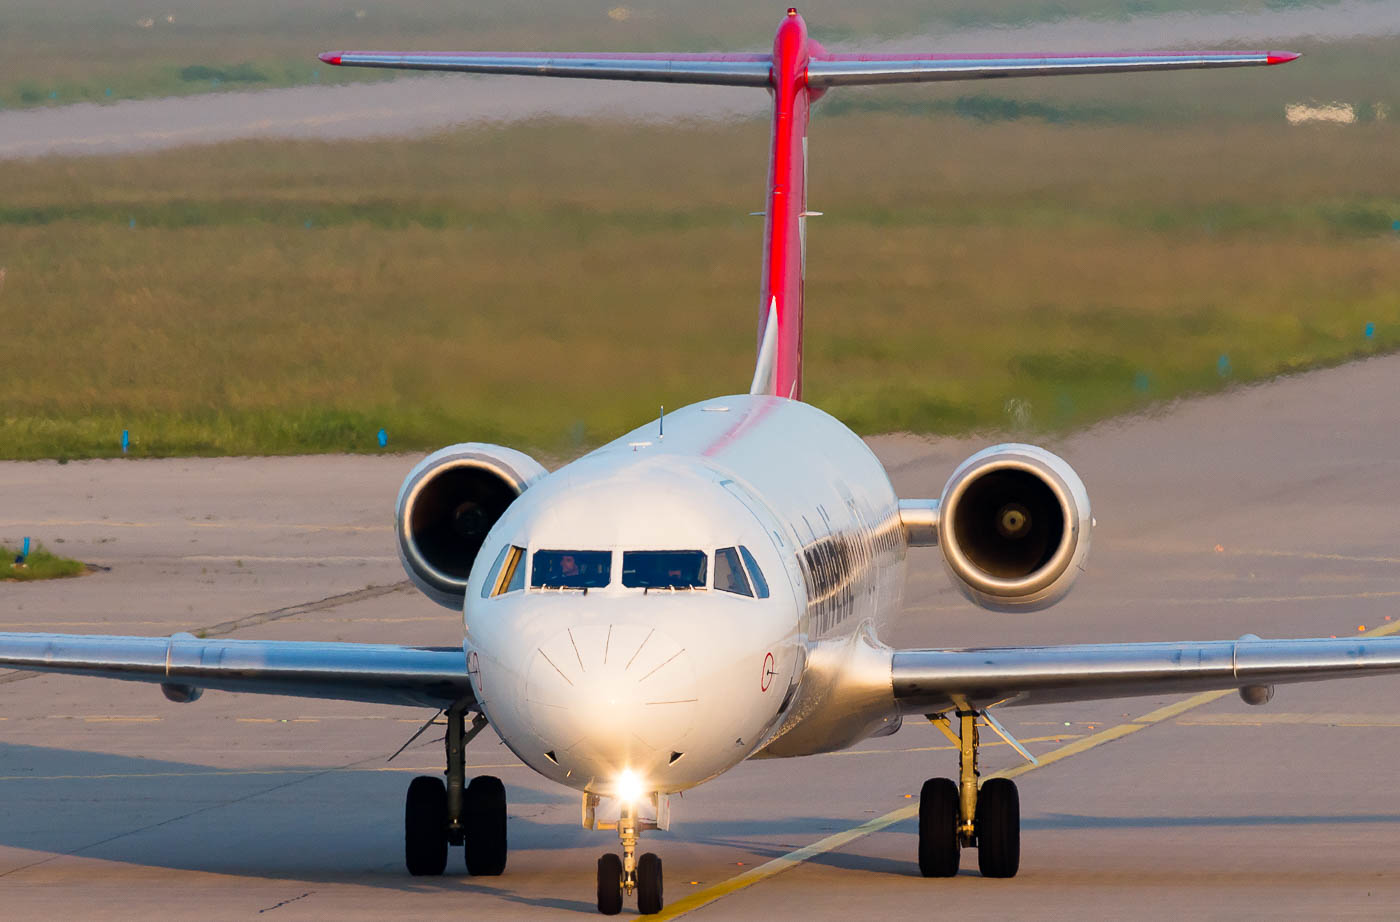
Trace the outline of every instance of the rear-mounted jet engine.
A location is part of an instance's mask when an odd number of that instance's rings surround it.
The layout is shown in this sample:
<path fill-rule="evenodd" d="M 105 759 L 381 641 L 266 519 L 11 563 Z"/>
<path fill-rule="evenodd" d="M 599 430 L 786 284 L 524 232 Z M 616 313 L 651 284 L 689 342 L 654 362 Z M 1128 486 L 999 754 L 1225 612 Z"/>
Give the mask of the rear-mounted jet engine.
<path fill-rule="evenodd" d="M 534 459 L 517 450 L 484 443 L 462 443 L 436 451 L 413 468 L 400 489 L 396 506 L 396 531 L 400 561 L 415 586 L 440 605 L 460 611 L 472 565 L 490 528 L 521 493 L 548 471 Z"/>
<path fill-rule="evenodd" d="M 1093 523 L 1087 491 L 1079 477 L 1063 459 L 1039 447 L 1022 444 L 1005 444 L 987 448 L 964 461 L 952 474 L 939 501 L 902 500 L 901 515 L 910 545 L 939 545 L 954 585 L 969 599 L 983 608 L 1008 612 L 1036 611 L 1049 607 L 1067 594 L 1087 560 Z"/>

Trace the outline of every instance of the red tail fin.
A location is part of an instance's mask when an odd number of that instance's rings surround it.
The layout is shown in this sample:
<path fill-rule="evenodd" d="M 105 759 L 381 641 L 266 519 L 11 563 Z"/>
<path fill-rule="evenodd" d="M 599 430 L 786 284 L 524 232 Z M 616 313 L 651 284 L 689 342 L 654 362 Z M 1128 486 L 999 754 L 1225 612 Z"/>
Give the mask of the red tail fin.
<path fill-rule="evenodd" d="M 1280 64 L 1298 57 L 1290 52 L 1166 52 L 1097 54 L 829 54 L 809 38 L 804 20 L 790 8 L 777 30 L 771 54 L 598 54 L 327 52 L 320 59 L 333 65 L 767 87 L 774 100 L 759 320 L 759 352 L 751 393 L 802 398 L 803 309 L 805 254 L 807 124 L 811 103 L 832 86 L 979 79 L 991 77 L 1125 72 Z"/>
<path fill-rule="evenodd" d="M 809 111 L 814 93 L 807 84 L 807 69 L 812 54 L 822 50 L 809 39 L 805 23 L 795 10 L 790 8 L 775 37 L 772 54 L 771 89 L 773 96 L 773 122 L 767 195 L 758 336 L 760 347 L 753 391 L 801 400 L 806 201 L 806 140 Z"/>

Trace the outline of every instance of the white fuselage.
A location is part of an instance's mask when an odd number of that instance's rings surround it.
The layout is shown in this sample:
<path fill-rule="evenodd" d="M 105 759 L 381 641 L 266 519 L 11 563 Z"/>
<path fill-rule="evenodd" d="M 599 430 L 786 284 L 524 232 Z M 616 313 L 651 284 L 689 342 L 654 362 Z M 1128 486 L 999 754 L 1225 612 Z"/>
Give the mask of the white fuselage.
<path fill-rule="evenodd" d="M 622 771 L 632 771 L 651 791 L 674 792 L 699 784 L 755 754 L 790 755 L 839 748 L 888 726 L 892 715 L 850 714 L 848 705 L 835 706 L 843 663 L 868 644 L 900 606 L 906 548 L 897 499 L 883 467 L 860 438 L 826 413 L 795 400 L 746 395 L 707 400 L 665 416 L 663 436 L 657 421 L 638 429 L 537 481 L 515 501 L 491 529 L 471 574 L 464 605 L 468 666 L 478 701 L 502 740 L 528 765 L 553 780 L 592 793 L 610 794 Z M 606 585 L 581 588 L 536 587 L 534 572 L 520 574 L 512 590 L 501 578 L 501 562 L 514 546 L 524 568 L 540 552 L 611 552 Z M 708 559 L 703 586 L 685 589 L 629 588 L 623 562 L 636 551 L 701 551 Z M 747 595 L 719 589 L 722 552 L 741 547 L 757 570 Z"/>

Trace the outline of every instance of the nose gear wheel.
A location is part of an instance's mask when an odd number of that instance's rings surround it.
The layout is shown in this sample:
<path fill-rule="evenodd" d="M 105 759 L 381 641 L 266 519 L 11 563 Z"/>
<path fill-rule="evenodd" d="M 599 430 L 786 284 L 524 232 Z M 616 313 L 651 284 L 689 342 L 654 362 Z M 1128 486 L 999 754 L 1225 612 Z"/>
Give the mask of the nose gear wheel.
<path fill-rule="evenodd" d="M 643 915 L 661 912 L 663 904 L 662 860 L 653 853 L 644 853 L 638 861 L 635 877 L 636 883 L 638 912 Z"/>
<path fill-rule="evenodd" d="M 606 915 L 615 915 L 621 912 L 623 900 L 623 870 L 621 858 L 615 853 L 606 853 L 597 860 L 597 908 L 600 913 Z"/>
<path fill-rule="evenodd" d="M 647 853 L 637 856 L 636 851 L 642 830 L 659 828 L 655 821 L 640 819 L 636 803 L 623 803 L 616 824 L 596 824 L 591 810 L 597 805 L 597 795 L 585 795 L 585 826 L 592 828 L 616 828 L 622 847 L 622 856 L 611 853 L 601 856 L 598 861 L 597 892 L 599 913 L 613 915 L 619 913 L 626 895 L 636 892 L 638 912 L 644 916 L 662 911 L 664 903 L 662 861 L 655 853 Z"/>

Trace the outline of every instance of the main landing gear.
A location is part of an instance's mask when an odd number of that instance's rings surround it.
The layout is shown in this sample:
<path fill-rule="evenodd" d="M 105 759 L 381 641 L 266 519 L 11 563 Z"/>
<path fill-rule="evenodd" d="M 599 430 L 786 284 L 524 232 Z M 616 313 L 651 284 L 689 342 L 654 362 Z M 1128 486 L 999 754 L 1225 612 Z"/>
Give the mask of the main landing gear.
<path fill-rule="evenodd" d="M 661 859 L 653 853 L 645 853 L 638 857 L 636 851 L 641 831 L 660 828 L 656 822 L 640 818 L 636 803 L 622 804 L 616 827 L 622 847 L 622 856 L 609 852 L 599 857 L 597 865 L 597 909 L 603 915 L 616 915 L 621 911 L 625 895 L 636 892 L 638 913 L 645 915 L 661 912 L 663 905 L 663 872 Z M 612 828 L 613 824 L 595 823 L 591 816 L 591 807 L 597 803 L 593 795 L 585 795 L 585 828 Z"/>
<path fill-rule="evenodd" d="M 408 790 L 405 809 L 405 861 L 408 871 L 415 876 L 434 876 L 443 874 L 446 869 L 449 845 L 464 845 L 466 867 L 469 874 L 476 876 L 496 876 L 503 872 L 507 860 L 506 799 L 503 783 L 494 776 L 477 776 L 467 783 L 465 776 L 465 747 L 487 724 L 486 718 L 478 712 L 467 729 L 465 707 L 455 705 L 447 710 L 446 756 L 447 760 L 446 783 L 436 776 L 419 776 L 412 781 Z"/>
<path fill-rule="evenodd" d="M 961 847 L 977 847 L 979 869 L 984 877 L 1009 878 L 1016 875 L 1019 865 L 1019 798 L 1016 786 L 1010 779 L 993 778 L 978 787 L 977 755 L 979 742 L 976 711 L 958 711 L 959 735 L 953 736 L 946 725 L 946 718 L 937 715 L 931 719 L 959 745 L 959 779 L 958 783 L 946 778 L 932 778 L 923 784 L 919 809 L 919 867 L 924 877 L 951 877 L 958 873 Z"/>

